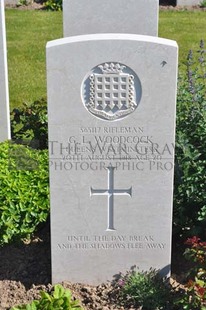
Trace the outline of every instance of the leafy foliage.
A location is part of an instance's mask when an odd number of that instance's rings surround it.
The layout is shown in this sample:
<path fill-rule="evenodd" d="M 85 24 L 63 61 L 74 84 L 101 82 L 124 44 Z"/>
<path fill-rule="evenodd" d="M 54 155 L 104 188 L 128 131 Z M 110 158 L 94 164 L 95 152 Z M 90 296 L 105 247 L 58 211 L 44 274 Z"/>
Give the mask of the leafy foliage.
<path fill-rule="evenodd" d="M 119 280 L 119 284 L 121 287 L 120 291 L 122 299 L 124 306 L 136 308 L 142 306 L 141 310 L 142 309 L 146 310 L 175 309 L 169 307 L 173 305 L 172 298 L 172 291 L 167 284 L 166 280 L 161 278 L 157 271 L 152 269 L 147 272 L 139 272 L 133 268 L 133 269 L 124 276 Z"/>
<path fill-rule="evenodd" d="M 179 83 L 177 101 L 177 118 L 176 141 L 176 158 L 174 214 L 174 231 L 177 235 L 194 234 L 204 234 L 206 221 L 206 193 L 205 189 L 206 179 L 206 118 L 206 61 L 204 45 L 203 41 L 201 41 L 199 50 L 193 55 L 192 51 L 189 52 L 186 64 L 186 72 L 187 76 L 180 76 Z"/>
<path fill-rule="evenodd" d="M 200 7 L 201 7 L 205 8 L 206 6 L 206 0 L 204 0 L 200 2 Z"/>
<path fill-rule="evenodd" d="M 39 151 L 31 149 L 22 145 L 18 145 L 7 142 L 0 143 L 0 201 L 0 245 L 6 244 L 13 240 L 27 237 L 32 234 L 39 224 L 46 221 L 49 211 L 49 204 L 48 159 L 47 151 Z"/>
<path fill-rule="evenodd" d="M 29 1 L 27 0 L 19 0 L 17 4 L 17 6 L 28 5 L 29 3 Z"/>
<path fill-rule="evenodd" d="M 185 249 L 184 255 L 188 260 L 192 262 L 192 266 L 189 275 L 189 280 L 187 284 L 187 290 L 184 296 L 178 300 L 178 304 L 184 309 L 189 310 L 193 310 L 197 309 L 206 310 L 206 242 L 202 242 L 200 238 L 195 236 L 187 239 L 186 244 L 189 247 Z"/>
<path fill-rule="evenodd" d="M 47 0 L 46 2 L 45 0 L 45 5 L 48 10 L 55 11 L 61 11 L 62 9 L 62 0 Z"/>
<path fill-rule="evenodd" d="M 47 103 L 45 99 L 40 100 L 36 101 L 31 104 L 24 103 L 22 107 L 13 109 L 11 113 L 11 123 L 12 139 L 18 141 L 22 142 L 23 141 L 28 140 L 30 145 L 39 149 L 44 149 L 48 147 L 48 135 L 47 112 Z"/>
<path fill-rule="evenodd" d="M 80 305 L 78 300 L 73 300 L 72 295 L 70 290 L 66 290 L 59 284 L 54 286 L 54 290 L 52 294 L 49 294 L 43 291 L 41 291 L 41 298 L 42 299 L 33 301 L 31 304 L 24 305 L 22 306 L 12 307 L 11 310 L 63 310 L 79 310 L 83 309 Z"/>
<path fill-rule="evenodd" d="M 184 243 L 189 247 L 185 250 L 184 255 L 186 258 L 194 264 L 192 268 L 192 274 L 190 275 L 194 276 L 199 272 L 201 271 L 202 273 L 204 270 L 204 276 L 206 281 L 206 242 L 201 241 L 201 240 L 199 237 L 195 236 L 191 238 L 188 238 L 186 242 Z"/>

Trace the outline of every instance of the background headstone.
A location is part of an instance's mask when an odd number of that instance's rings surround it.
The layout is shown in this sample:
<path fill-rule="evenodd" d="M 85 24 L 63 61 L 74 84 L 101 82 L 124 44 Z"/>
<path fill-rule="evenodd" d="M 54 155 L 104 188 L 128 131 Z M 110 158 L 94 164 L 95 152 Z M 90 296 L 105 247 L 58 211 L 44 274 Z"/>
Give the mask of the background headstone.
<path fill-rule="evenodd" d="M 0 5 L 0 142 L 4 141 L 5 140 L 10 139 L 10 124 L 9 105 L 8 84 L 8 79 L 7 58 L 6 38 L 5 23 L 4 0 L 1 0 Z"/>
<path fill-rule="evenodd" d="M 203 1 L 199 0 L 177 0 L 176 3 L 176 5 L 181 6 L 192 6 L 201 5 L 199 4 Z"/>
<path fill-rule="evenodd" d="M 123 34 L 98 34 L 66 38 L 48 43 L 47 48 L 48 111 L 49 117 L 50 163 L 51 226 L 52 242 L 52 277 L 53 283 L 65 280 L 95 284 L 112 279 L 113 275 L 128 270 L 135 264 L 143 271 L 152 267 L 160 270 L 164 276 L 170 273 L 174 151 L 176 90 L 177 74 L 177 42 L 153 37 Z"/>
<path fill-rule="evenodd" d="M 111 0 L 63 0 L 63 13 L 64 37 L 87 34 L 102 33 L 127 33 L 157 36 L 158 32 L 158 24 L 159 0 Z"/>

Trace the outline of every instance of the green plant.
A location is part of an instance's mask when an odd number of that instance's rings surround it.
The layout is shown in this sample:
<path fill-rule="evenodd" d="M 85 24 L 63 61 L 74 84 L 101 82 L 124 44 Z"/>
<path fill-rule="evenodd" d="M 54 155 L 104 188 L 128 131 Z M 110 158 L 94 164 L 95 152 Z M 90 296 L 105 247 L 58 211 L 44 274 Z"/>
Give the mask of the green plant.
<path fill-rule="evenodd" d="M 0 143 L 0 201 L 0 246 L 15 240 L 28 237 L 34 232 L 39 224 L 46 221 L 49 213 L 49 196 L 48 155 L 46 150 L 42 151 L 38 151 L 22 145 L 18 145 L 7 142 Z"/>
<path fill-rule="evenodd" d="M 17 4 L 17 6 L 27 5 L 26 6 L 28 5 L 30 1 L 28 0 L 19 0 Z"/>
<path fill-rule="evenodd" d="M 198 237 L 195 236 L 191 238 L 188 238 L 185 244 L 190 247 L 185 249 L 184 255 L 192 264 L 189 273 L 189 280 L 187 284 L 187 289 L 185 294 L 178 300 L 177 304 L 181 305 L 183 309 L 188 310 L 206 310 L 206 242 L 202 242 Z"/>
<path fill-rule="evenodd" d="M 204 0 L 200 2 L 200 7 L 201 7 L 205 8 L 206 6 L 206 0 Z"/>
<path fill-rule="evenodd" d="M 121 300 L 123 305 L 129 307 L 142 307 L 141 309 L 147 310 L 171 309 L 170 307 L 172 304 L 172 291 L 168 284 L 166 280 L 161 277 L 156 270 L 151 269 L 150 271 L 146 272 L 140 272 L 133 269 L 129 272 L 119 280 Z"/>
<path fill-rule="evenodd" d="M 18 141 L 23 141 L 27 140 L 30 146 L 35 147 L 39 149 L 44 149 L 48 147 L 48 141 L 47 108 L 47 103 L 45 99 L 40 100 L 36 101 L 31 104 L 24 103 L 22 107 L 16 108 L 11 112 L 11 127 L 12 139 Z"/>
<path fill-rule="evenodd" d="M 62 0 L 47 0 L 45 3 L 46 8 L 49 10 L 54 11 L 58 11 L 62 10 Z"/>
<path fill-rule="evenodd" d="M 177 309 L 190 310 L 206 310 L 206 286 L 204 281 L 200 280 L 196 277 L 194 281 L 190 280 L 187 285 L 187 289 L 185 292 L 179 299 L 175 301 L 175 306 L 176 304 L 179 308 Z"/>
<path fill-rule="evenodd" d="M 206 87 L 206 52 L 203 41 L 201 41 L 199 50 L 194 55 L 192 51 L 189 52 L 186 64 L 186 70 L 187 76 L 183 75 L 180 76 L 178 85 L 177 108 L 176 144 L 175 186 L 174 197 L 174 233 L 181 236 L 195 234 L 204 235 L 206 222 L 206 193 L 205 189 L 206 179 L 206 152 Z"/>
<path fill-rule="evenodd" d="M 13 307 L 12 306 L 11 310 L 79 310 L 83 309 L 80 305 L 79 301 L 78 300 L 74 300 L 72 297 L 71 291 L 69 290 L 64 289 L 60 284 L 54 286 L 54 290 L 52 294 L 49 294 L 43 291 L 41 291 L 41 298 L 40 300 L 36 300 L 29 304 L 21 306 Z"/>
<path fill-rule="evenodd" d="M 201 277 L 203 278 L 204 275 L 204 280 L 206 280 L 206 242 L 201 241 L 201 240 L 199 237 L 195 236 L 191 238 L 188 238 L 186 242 L 184 243 L 189 247 L 185 249 L 184 256 L 185 256 L 187 260 L 191 261 L 193 263 L 192 270 L 192 274 L 190 271 L 190 275 L 194 276 L 195 275 L 199 272 L 201 272 Z"/>

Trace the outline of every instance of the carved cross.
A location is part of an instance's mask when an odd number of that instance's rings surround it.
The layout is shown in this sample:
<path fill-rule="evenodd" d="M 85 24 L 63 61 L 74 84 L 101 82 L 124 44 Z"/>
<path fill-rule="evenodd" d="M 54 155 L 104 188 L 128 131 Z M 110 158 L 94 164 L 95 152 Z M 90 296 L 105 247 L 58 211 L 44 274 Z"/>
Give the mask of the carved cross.
<path fill-rule="evenodd" d="M 122 195 L 129 195 L 131 198 L 132 194 L 132 187 L 131 187 L 128 189 L 115 189 L 114 186 L 114 171 L 115 167 L 107 167 L 108 173 L 108 188 L 106 189 L 93 189 L 91 186 L 90 191 L 90 195 L 106 195 L 108 198 L 108 224 L 107 231 L 115 230 L 114 225 L 114 196 L 117 195 L 121 196 Z"/>

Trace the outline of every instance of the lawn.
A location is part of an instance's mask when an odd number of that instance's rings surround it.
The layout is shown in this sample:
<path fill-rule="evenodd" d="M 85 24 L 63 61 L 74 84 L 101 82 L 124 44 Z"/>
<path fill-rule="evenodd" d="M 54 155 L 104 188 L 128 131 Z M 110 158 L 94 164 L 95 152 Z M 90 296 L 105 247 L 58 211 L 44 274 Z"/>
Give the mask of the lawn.
<path fill-rule="evenodd" d="M 55 39 L 62 37 L 62 12 L 57 12 L 37 11 L 6 9 L 6 16 L 7 39 L 8 55 L 9 80 L 10 96 L 10 102 L 11 108 L 18 107 L 23 101 L 30 102 L 46 96 L 46 67 L 45 50 L 46 42 Z M 179 45 L 180 51 L 180 64 L 185 60 L 189 49 L 197 49 L 201 38 L 206 42 L 206 12 L 198 11 L 160 11 L 159 32 L 159 36 L 171 39 L 176 40 Z"/>
<path fill-rule="evenodd" d="M 160 11 L 159 26 L 159 36 L 165 38 L 171 39 L 177 41 L 179 48 L 179 63 L 185 62 L 189 49 L 197 50 L 201 39 L 205 41 L 206 46 L 206 11 Z"/>
<path fill-rule="evenodd" d="M 25 11 L 10 9 L 6 11 L 7 46 L 8 50 L 9 90 L 10 88 L 10 104 L 11 108 L 19 106 L 23 101 L 30 102 L 46 96 L 46 62 L 45 49 L 47 41 L 63 37 L 62 30 L 62 16 L 61 12 L 33 11 Z"/>

